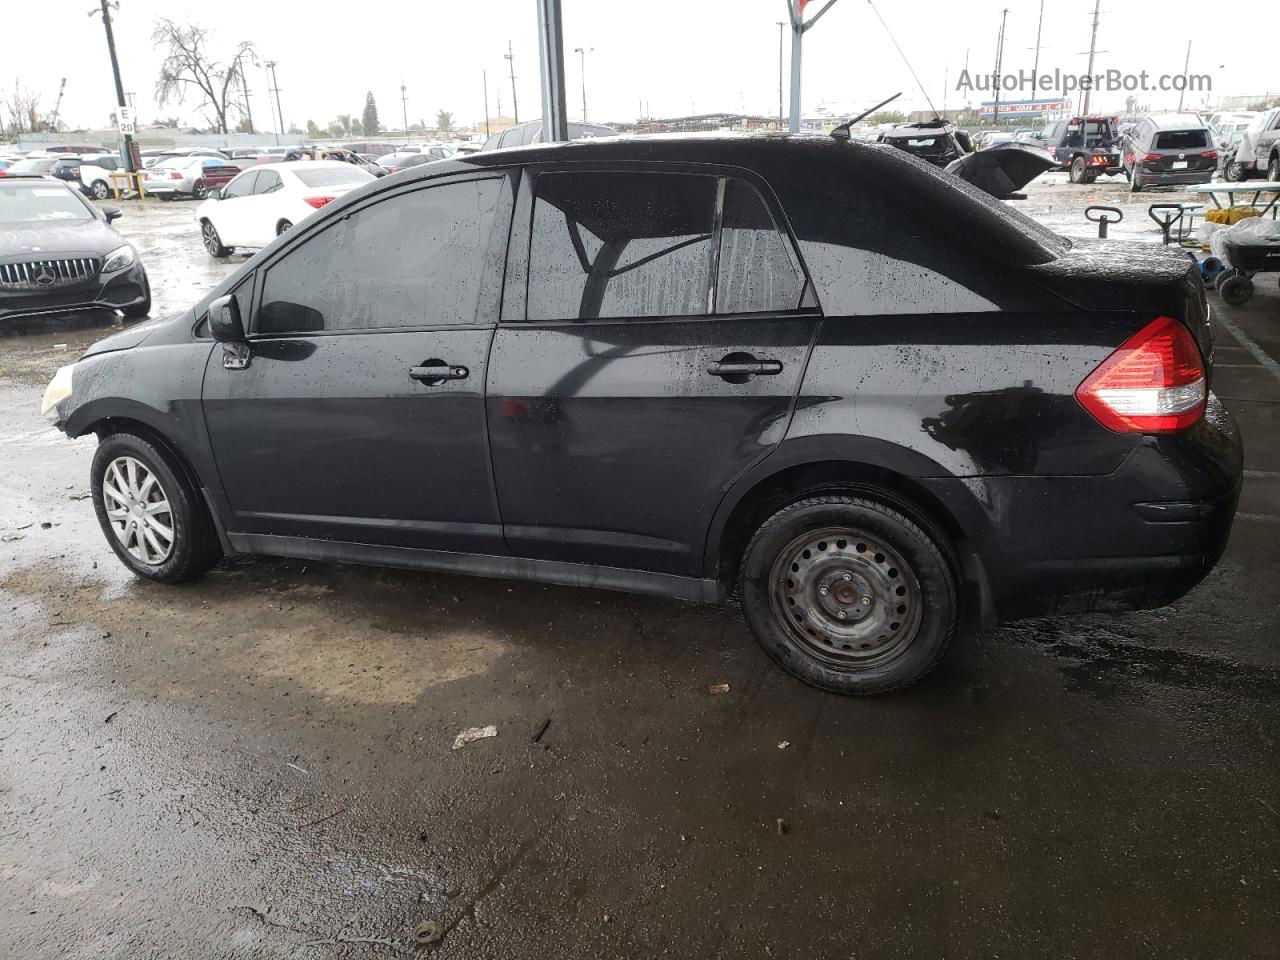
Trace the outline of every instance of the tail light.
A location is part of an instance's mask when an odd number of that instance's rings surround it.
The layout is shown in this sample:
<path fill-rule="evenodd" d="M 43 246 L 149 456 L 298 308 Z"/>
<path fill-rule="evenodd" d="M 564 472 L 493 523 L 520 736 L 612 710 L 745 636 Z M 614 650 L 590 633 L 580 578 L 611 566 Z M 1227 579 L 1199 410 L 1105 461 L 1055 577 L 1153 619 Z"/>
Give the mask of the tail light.
<path fill-rule="evenodd" d="M 1106 428 L 1120 433 L 1165 433 L 1187 429 L 1203 417 L 1207 399 L 1206 367 L 1195 340 L 1184 325 L 1171 317 L 1158 317 L 1119 347 L 1079 385 L 1075 393 L 1077 401 Z"/>
<path fill-rule="evenodd" d="M 318 209 L 331 202 L 337 198 L 334 196 L 307 196 L 302 199 L 314 208 Z"/>
<path fill-rule="evenodd" d="M 1146 163 L 1157 162 L 1162 159 L 1161 155 L 1155 154 L 1146 154 L 1143 158 L 1143 162 Z"/>
<path fill-rule="evenodd" d="M 1202 153 L 1201 156 L 1208 159 L 1212 159 L 1216 160 L 1218 156 L 1218 152 L 1214 150 L 1210 150 Z"/>
<path fill-rule="evenodd" d="M 179 180 L 183 179 L 183 174 L 176 170 L 174 170 L 169 172 L 169 179 L 175 180 Z"/>

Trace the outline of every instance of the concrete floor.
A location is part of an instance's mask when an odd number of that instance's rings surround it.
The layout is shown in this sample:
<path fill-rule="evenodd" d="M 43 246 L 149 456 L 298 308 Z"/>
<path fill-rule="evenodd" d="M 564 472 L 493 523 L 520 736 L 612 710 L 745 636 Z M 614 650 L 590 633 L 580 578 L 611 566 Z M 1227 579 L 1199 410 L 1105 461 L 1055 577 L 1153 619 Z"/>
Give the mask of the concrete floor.
<path fill-rule="evenodd" d="M 735 611 L 616 594 L 293 561 L 237 560 L 180 589 L 138 582 L 124 572 L 101 537 L 86 492 L 93 439 L 69 442 L 38 417 L 38 398 L 50 373 L 111 328 L 98 318 L 22 329 L 0 338 L 0 782 L 0 956 L 34 958 L 371 958 L 430 952 L 471 960 L 526 957 L 1276 957 L 1280 906 L 1280 301 L 1273 277 L 1247 308 L 1219 310 L 1217 388 L 1242 424 L 1250 473 L 1226 558 L 1204 584 L 1175 606 L 1150 613 L 1021 623 L 957 645 L 941 669 L 908 693 L 868 702 L 823 695 L 784 676 L 757 649 Z M 227 269 L 202 255 L 187 204 L 132 205 L 121 224 L 150 266 L 158 314 L 190 302 Z M 1129 198 L 1119 181 L 1075 188 L 1047 178 L 1026 209 L 1083 236 L 1082 204 Z M 490 723 L 499 735 L 452 751 L 459 730 Z M 411 934 L 426 921 L 445 931 L 437 946 L 415 950 Z"/>

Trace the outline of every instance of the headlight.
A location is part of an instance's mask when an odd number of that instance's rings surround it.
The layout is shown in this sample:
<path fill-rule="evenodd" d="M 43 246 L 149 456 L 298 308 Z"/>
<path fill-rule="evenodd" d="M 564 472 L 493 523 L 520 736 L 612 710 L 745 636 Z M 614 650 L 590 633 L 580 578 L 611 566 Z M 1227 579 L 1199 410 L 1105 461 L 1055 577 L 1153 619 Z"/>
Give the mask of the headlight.
<path fill-rule="evenodd" d="M 62 367 L 58 370 L 49 384 L 44 394 L 41 407 L 42 414 L 49 419 L 56 422 L 58 418 L 57 405 L 72 395 L 74 364 Z"/>
<path fill-rule="evenodd" d="M 101 272 L 105 274 L 119 271 L 132 265 L 135 261 L 135 254 L 131 245 L 126 244 L 113 250 L 105 259 Z"/>

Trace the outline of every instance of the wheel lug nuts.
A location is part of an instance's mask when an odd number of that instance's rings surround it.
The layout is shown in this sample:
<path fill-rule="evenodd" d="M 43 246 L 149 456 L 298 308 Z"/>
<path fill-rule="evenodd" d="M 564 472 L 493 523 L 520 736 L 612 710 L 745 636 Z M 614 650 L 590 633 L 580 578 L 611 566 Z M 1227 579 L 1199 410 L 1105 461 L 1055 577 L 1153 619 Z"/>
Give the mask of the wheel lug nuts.
<path fill-rule="evenodd" d="M 864 596 L 861 601 L 864 606 L 870 606 L 872 603 L 872 598 L 868 596 Z"/>
<path fill-rule="evenodd" d="M 843 580 L 847 582 L 852 581 L 852 574 L 846 571 L 843 575 Z"/>
<path fill-rule="evenodd" d="M 845 611 L 842 610 L 837 612 L 837 617 L 840 619 L 846 619 L 847 615 Z"/>
<path fill-rule="evenodd" d="M 827 596 L 829 593 L 829 589 L 825 586 L 820 588 L 819 593 L 823 596 Z"/>

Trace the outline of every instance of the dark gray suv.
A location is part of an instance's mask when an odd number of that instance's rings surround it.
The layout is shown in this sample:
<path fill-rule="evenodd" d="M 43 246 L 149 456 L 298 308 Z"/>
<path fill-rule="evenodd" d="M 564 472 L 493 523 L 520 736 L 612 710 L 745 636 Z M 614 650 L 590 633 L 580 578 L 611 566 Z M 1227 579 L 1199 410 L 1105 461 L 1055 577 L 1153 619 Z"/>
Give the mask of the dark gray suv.
<path fill-rule="evenodd" d="M 1196 115 L 1171 114 L 1142 117 L 1126 135 L 1122 145 L 1122 161 L 1132 192 L 1139 192 L 1149 186 L 1186 185 L 1210 183 L 1217 168 L 1218 154 L 1212 132 Z"/>

